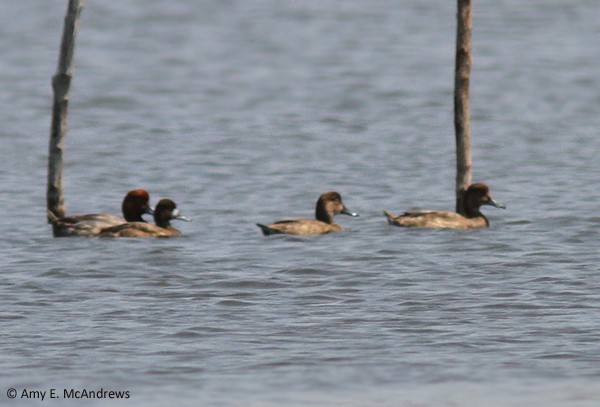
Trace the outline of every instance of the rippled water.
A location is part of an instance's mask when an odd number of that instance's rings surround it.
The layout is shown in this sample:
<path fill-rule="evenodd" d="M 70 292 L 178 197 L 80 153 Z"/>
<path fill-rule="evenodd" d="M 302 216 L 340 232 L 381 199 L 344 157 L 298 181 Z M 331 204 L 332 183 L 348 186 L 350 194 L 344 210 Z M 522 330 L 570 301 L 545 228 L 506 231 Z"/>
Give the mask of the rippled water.
<path fill-rule="evenodd" d="M 0 269 L 0 399 L 11 386 L 20 392 L 13 405 L 29 405 L 20 391 L 58 389 L 129 390 L 127 405 L 261 405 L 504 406 L 508 405 L 595 406 L 600 402 L 600 280 L 598 251 L 600 150 L 599 3 L 595 1 L 476 1 L 472 101 L 474 180 L 488 183 L 496 200 L 507 204 L 507 211 L 486 209 L 492 227 L 473 231 L 404 230 L 386 225 L 381 209 L 397 212 L 414 208 L 453 209 L 454 154 L 452 114 L 455 2 L 423 1 L 179 1 L 86 2 L 77 43 L 65 168 L 66 199 L 69 213 L 119 212 L 122 195 L 131 188 L 148 188 L 154 201 L 170 196 L 194 222 L 179 225 L 185 237 L 168 240 L 53 239 L 45 218 L 45 183 L 51 98 L 50 79 L 54 73 L 66 2 L 32 1 L 0 4 L 0 46 L 2 149 L 0 199 L 3 208 Z M 254 224 L 289 216 L 311 216 L 318 194 L 335 188 L 360 218 L 339 217 L 347 232 L 315 238 L 263 237 Z M 90 405 L 113 405 L 112 401 L 90 401 Z"/>

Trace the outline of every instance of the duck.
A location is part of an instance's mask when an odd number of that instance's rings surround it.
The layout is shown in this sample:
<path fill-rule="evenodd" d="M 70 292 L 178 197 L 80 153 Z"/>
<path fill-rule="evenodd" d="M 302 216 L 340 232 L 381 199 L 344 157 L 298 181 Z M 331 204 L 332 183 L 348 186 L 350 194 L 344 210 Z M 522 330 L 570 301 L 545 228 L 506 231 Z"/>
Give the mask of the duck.
<path fill-rule="evenodd" d="M 149 193 L 144 189 L 136 189 L 128 192 L 125 197 L 122 203 L 122 209 L 123 217 L 106 214 L 92 214 L 68 216 L 58 218 L 50 211 L 48 211 L 48 217 L 53 229 L 53 235 L 56 237 L 96 237 L 105 228 L 122 224 L 128 222 L 145 222 L 141 215 L 146 214 L 152 214 L 153 210 L 149 204 Z"/>
<path fill-rule="evenodd" d="M 355 217 L 359 216 L 359 214 L 348 210 L 342 200 L 341 196 L 338 192 L 332 191 L 320 195 L 316 204 L 316 219 L 283 219 L 268 225 L 257 223 L 257 225 L 265 236 L 276 234 L 285 234 L 309 236 L 312 235 L 320 235 L 343 230 L 342 226 L 334 223 L 333 219 L 335 214 L 343 214 Z"/>
<path fill-rule="evenodd" d="M 450 228 L 455 229 L 469 229 L 489 227 L 489 221 L 486 216 L 480 212 L 480 207 L 484 205 L 489 205 L 497 208 L 506 209 L 504 205 L 495 202 L 490 195 L 489 187 L 485 184 L 481 183 L 476 183 L 469 186 L 464 195 L 464 216 L 458 213 L 446 211 L 412 211 L 396 216 L 384 210 L 384 214 L 391 225 L 406 227 Z"/>
<path fill-rule="evenodd" d="M 99 237 L 166 237 L 181 236 L 181 232 L 172 226 L 169 222 L 174 219 L 185 221 L 191 221 L 190 219 L 180 214 L 175 202 L 169 199 L 162 199 L 157 204 L 153 214 L 155 225 L 144 222 L 130 222 L 106 228 L 99 233 Z"/>

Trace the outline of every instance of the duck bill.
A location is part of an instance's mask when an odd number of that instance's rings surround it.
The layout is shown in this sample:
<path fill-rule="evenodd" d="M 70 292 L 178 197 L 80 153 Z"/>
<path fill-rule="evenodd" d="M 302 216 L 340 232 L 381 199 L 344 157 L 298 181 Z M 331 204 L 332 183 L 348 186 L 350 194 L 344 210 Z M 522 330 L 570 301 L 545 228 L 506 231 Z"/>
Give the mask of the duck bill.
<path fill-rule="evenodd" d="M 339 213 L 354 217 L 358 217 L 359 215 L 358 213 L 349 211 L 345 206 L 342 211 Z"/>
<path fill-rule="evenodd" d="M 144 212 L 144 214 L 153 215 L 154 213 L 154 208 L 153 208 L 149 206 L 148 206 Z"/>
<path fill-rule="evenodd" d="M 191 222 L 191 219 L 184 216 L 179 213 L 179 209 L 175 209 L 172 214 L 172 219 L 174 219 L 183 221 L 187 222 Z"/>
<path fill-rule="evenodd" d="M 491 198 L 489 198 L 487 204 L 493 206 L 497 208 L 504 209 L 506 209 L 506 206 L 502 204 L 496 202 Z"/>

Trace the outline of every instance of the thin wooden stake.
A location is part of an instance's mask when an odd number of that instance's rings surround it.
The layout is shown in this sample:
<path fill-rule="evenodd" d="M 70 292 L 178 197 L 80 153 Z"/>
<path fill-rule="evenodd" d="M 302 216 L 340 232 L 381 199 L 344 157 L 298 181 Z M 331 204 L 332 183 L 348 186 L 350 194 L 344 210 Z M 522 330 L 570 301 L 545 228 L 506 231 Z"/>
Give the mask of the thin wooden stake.
<path fill-rule="evenodd" d="M 464 216 L 463 199 L 464 193 L 472 181 L 471 137 L 470 130 L 469 89 L 471 65 L 471 59 L 472 11 L 471 0 L 458 0 L 456 53 L 454 104 L 454 117 L 456 144 L 457 165 L 456 188 L 456 211 Z"/>
<path fill-rule="evenodd" d="M 57 71 L 51 80 L 54 94 L 49 148 L 47 194 L 47 210 L 57 217 L 61 217 L 65 215 L 64 195 L 62 182 L 64 141 L 67 130 L 67 113 L 70 85 L 73 74 L 73 59 L 75 40 L 79 18 L 83 5 L 84 0 L 69 0 L 67 12 L 65 18 Z M 50 214 L 47 221 L 50 222 Z"/>

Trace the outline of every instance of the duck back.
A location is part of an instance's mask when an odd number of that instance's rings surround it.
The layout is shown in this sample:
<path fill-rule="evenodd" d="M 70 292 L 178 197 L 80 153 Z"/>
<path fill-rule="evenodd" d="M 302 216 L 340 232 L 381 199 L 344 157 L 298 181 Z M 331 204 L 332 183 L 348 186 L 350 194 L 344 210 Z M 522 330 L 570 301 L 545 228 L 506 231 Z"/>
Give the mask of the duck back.
<path fill-rule="evenodd" d="M 389 223 L 393 225 L 405 227 L 451 228 L 462 229 L 483 228 L 488 226 L 488 221 L 483 215 L 472 218 L 467 218 L 455 212 L 443 211 L 421 211 L 407 212 L 398 216 L 392 215 L 390 212 L 384 211 Z"/>
<path fill-rule="evenodd" d="M 181 234 L 178 230 L 170 226 L 165 228 L 144 222 L 130 222 L 103 229 L 100 233 L 98 237 L 132 237 L 136 238 L 143 237 L 163 237 L 180 236 Z"/>
<path fill-rule="evenodd" d="M 326 223 L 318 220 L 306 219 L 290 219 L 278 221 L 268 226 L 261 224 L 257 224 L 261 229 L 265 236 L 273 234 L 287 234 L 308 236 L 324 234 L 336 231 L 340 231 L 344 229 L 339 225 L 334 223 Z"/>
<path fill-rule="evenodd" d="M 47 212 L 51 221 L 54 237 L 74 237 L 74 236 L 89 237 L 97 236 L 103 229 L 121 224 L 127 221 L 123 217 L 105 214 L 92 214 L 72 216 L 68 216 L 60 218 L 56 218 L 51 212 Z"/>

